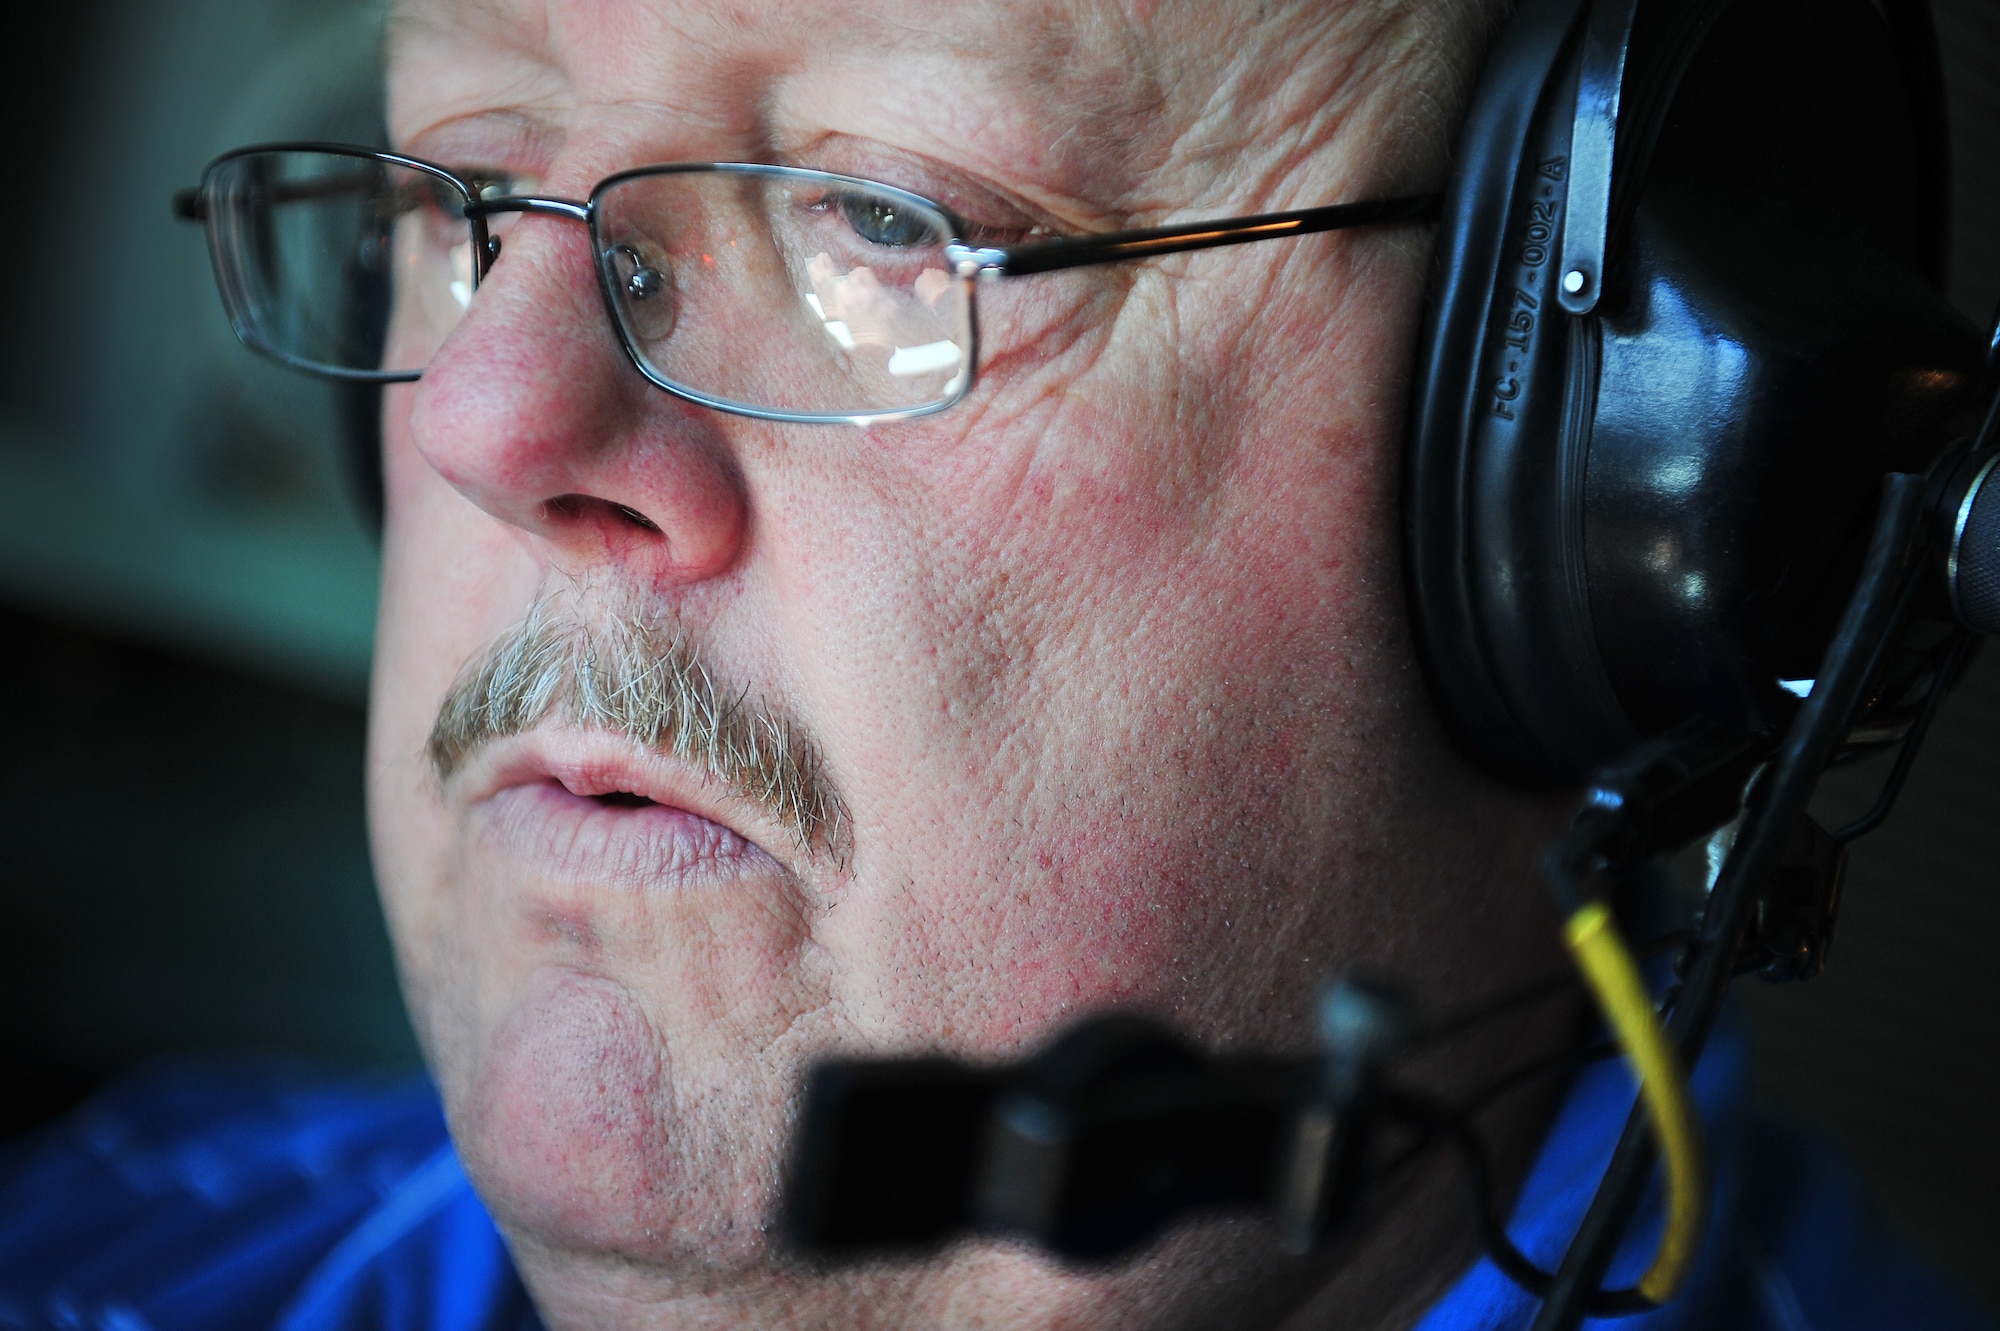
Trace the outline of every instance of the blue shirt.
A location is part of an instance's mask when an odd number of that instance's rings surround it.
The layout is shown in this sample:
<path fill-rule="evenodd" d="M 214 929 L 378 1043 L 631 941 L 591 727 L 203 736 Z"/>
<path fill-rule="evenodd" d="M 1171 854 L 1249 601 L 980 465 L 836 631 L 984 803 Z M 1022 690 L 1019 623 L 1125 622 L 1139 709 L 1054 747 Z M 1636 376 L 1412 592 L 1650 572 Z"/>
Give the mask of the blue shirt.
<path fill-rule="evenodd" d="M 291 1064 L 184 1058 L 139 1069 L 58 1125 L 0 1150 L 0 1331 L 531 1331 L 539 1325 L 495 1227 L 464 1177 L 429 1083 L 332 1081 Z M 1586 1324 L 1642 1331 L 1993 1331 L 1990 1322 L 1877 1228 L 1849 1174 L 1824 1150 L 1752 1120 L 1742 1038 L 1725 1027 L 1696 1075 L 1716 1173 L 1710 1233 L 1691 1289 L 1672 1305 L 1645 1316 Z M 1525 1183 L 1511 1228 L 1518 1245 L 1548 1268 L 1581 1218 L 1632 1102 L 1631 1082 L 1616 1062 L 1594 1066 L 1575 1082 Z M 1423 1317 L 1418 1331 L 1512 1331 L 1530 1324 L 1535 1302 L 1481 1259 Z M 1658 1206 L 1648 1202 L 1611 1274 L 1626 1284 L 1646 1265 L 1659 1229 Z"/>
<path fill-rule="evenodd" d="M 423 1078 L 376 1081 L 332 1080 L 297 1065 L 263 1061 L 185 1058 L 153 1064 L 127 1076 L 52 1129 L 0 1152 L 0 1329 L 7 1331 L 374 1331 L 526 1331 L 539 1326 L 493 1222 L 471 1189 L 449 1142 L 436 1094 Z"/>

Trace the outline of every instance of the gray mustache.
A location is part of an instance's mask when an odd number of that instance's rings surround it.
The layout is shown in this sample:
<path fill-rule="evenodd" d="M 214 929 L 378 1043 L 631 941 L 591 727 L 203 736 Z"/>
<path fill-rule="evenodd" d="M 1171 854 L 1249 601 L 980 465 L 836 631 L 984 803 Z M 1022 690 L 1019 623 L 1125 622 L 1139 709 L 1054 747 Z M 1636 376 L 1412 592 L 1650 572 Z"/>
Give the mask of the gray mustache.
<path fill-rule="evenodd" d="M 528 731 L 546 720 L 615 734 L 688 763 L 778 820 L 801 850 L 846 863 L 851 833 L 845 804 L 825 773 L 821 749 L 802 725 L 779 711 L 749 702 L 747 691 L 726 689 L 705 667 L 683 631 L 629 613 L 587 618 L 544 593 L 520 622 L 467 665 L 439 708 L 425 752 L 440 781 L 452 776 L 481 744 Z"/>

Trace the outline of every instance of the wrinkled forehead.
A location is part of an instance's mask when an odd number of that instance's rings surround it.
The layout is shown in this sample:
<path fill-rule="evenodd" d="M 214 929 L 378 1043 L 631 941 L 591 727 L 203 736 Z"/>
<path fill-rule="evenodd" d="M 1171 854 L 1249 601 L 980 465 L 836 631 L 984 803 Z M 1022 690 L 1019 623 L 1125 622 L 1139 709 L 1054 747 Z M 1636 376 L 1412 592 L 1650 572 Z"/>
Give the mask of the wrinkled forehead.
<path fill-rule="evenodd" d="M 1222 159 L 1293 113 L 1281 94 L 1291 85 L 1351 77 L 1353 65 L 1298 77 L 1316 49 L 1331 54 L 1367 39 L 1371 6 L 1313 3 L 1236 6 L 1207 0 L 669 0 L 402 0 L 391 29 L 390 111 L 393 137 L 413 149 L 467 121 L 510 124 L 541 153 L 593 134 L 640 137 L 653 160 L 730 157 L 766 160 L 799 154 L 827 136 L 856 136 L 989 173 L 1060 198 L 1120 199 L 1171 158 L 1188 158 L 1190 134 L 1206 145 L 1191 155 Z"/>
<path fill-rule="evenodd" d="M 689 149 L 795 149 L 799 137 L 828 130 L 941 139 L 960 150 L 999 140 L 1077 153 L 1085 144 L 1061 144 L 1059 125 L 1088 121 L 1096 137 L 1147 130 L 1146 108 L 1157 106 L 1158 51 L 1149 34 L 1116 6 L 1027 0 L 1023 3 L 860 4 L 842 0 L 749 4 L 692 0 L 412 0 L 403 6 L 391 48 L 397 132 L 418 133 L 443 120 L 505 107 L 547 124 L 569 126 L 600 117 L 656 115 L 686 128 Z"/>

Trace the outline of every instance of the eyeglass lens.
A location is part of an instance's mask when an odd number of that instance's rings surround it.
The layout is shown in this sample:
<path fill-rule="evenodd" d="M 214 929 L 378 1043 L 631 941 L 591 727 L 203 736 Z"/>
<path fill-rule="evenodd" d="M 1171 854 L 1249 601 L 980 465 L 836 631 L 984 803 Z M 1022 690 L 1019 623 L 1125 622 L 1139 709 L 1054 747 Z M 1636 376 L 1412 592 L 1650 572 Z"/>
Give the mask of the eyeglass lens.
<path fill-rule="evenodd" d="M 906 410 L 953 398 L 963 386 L 973 352 L 970 283 L 954 274 L 943 252 L 952 232 L 944 215 L 906 196 L 837 177 L 733 169 L 665 172 L 627 177 L 600 189 L 596 201 L 600 257 L 613 308 L 629 345 L 649 374 L 733 404 L 804 414 L 835 414 Z"/>
<path fill-rule="evenodd" d="M 471 229 L 464 218 L 465 196 L 452 182 L 419 170 L 356 155 L 288 151 L 242 154 L 216 163 L 205 182 L 211 250 L 220 288 L 239 335 L 253 347 L 305 368 L 350 373 L 415 375 L 464 311 L 473 286 Z"/>
<path fill-rule="evenodd" d="M 791 414 L 839 416 L 913 410 L 953 400 L 963 389 L 974 352 L 970 282 L 954 274 L 944 252 L 952 227 L 945 215 L 898 191 L 816 173 L 733 167 L 669 170 L 623 177 L 599 189 L 593 240 L 605 296 L 626 345 L 648 377 L 718 404 Z M 474 284 L 473 234 L 461 188 L 442 176 L 356 154 L 289 150 L 247 153 L 218 162 L 205 183 L 212 254 L 226 304 L 243 340 L 294 365 L 336 373 L 414 377 L 470 306 Z"/>

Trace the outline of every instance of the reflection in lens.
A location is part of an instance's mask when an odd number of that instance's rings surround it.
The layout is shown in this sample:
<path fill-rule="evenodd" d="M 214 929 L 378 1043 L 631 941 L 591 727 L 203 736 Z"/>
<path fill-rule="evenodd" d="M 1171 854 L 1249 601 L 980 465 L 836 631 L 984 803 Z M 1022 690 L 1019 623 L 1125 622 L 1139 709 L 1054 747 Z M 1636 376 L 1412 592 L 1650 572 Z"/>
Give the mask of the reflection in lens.
<path fill-rule="evenodd" d="M 466 239 L 450 248 L 448 261 L 450 270 L 449 291 L 461 311 L 468 308 L 474 287 L 473 282 L 472 241 L 469 234 Z"/>
<path fill-rule="evenodd" d="M 829 337 L 845 351 L 854 352 L 865 346 L 888 350 L 885 371 L 892 377 L 909 378 L 955 368 L 963 358 L 963 348 L 950 337 L 906 346 L 905 340 L 934 330 L 938 302 L 949 292 L 952 281 L 942 269 L 924 268 L 906 294 L 886 288 L 870 267 L 860 266 L 842 273 L 828 254 L 820 252 L 807 264 L 807 277 L 813 289 L 803 294 L 806 302 L 821 321 Z M 908 300 L 909 294 L 917 298 L 914 307 Z"/>
<path fill-rule="evenodd" d="M 819 320 L 827 334 L 844 351 L 853 351 L 857 344 L 849 325 L 843 320 L 829 315 L 817 293 L 809 291 L 804 294 L 804 300 Z"/>
<path fill-rule="evenodd" d="M 815 256 L 806 267 L 813 305 L 829 323 L 838 323 L 846 332 L 834 339 L 850 352 L 860 346 L 893 346 L 892 324 L 897 312 L 893 295 L 885 290 L 872 271 L 864 266 L 841 273 L 832 259 L 823 252 Z"/>
<path fill-rule="evenodd" d="M 886 367 L 891 376 L 906 377 L 929 374 L 956 367 L 963 358 L 963 352 L 957 343 L 950 340 L 942 340 L 915 347 L 894 347 Z"/>
<path fill-rule="evenodd" d="M 837 419 L 924 409 L 950 401 L 966 384 L 972 338 L 969 282 L 951 273 L 942 249 L 951 227 L 943 215 L 895 192 L 874 193 L 843 178 L 732 168 L 632 176 L 600 191 L 596 201 L 600 264 L 614 314 L 635 358 L 655 380 L 728 405 Z M 671 322 L 650 317 L 654 298 L 632 287 L 643 264 L 663 272 L 673 308 Z"/>

